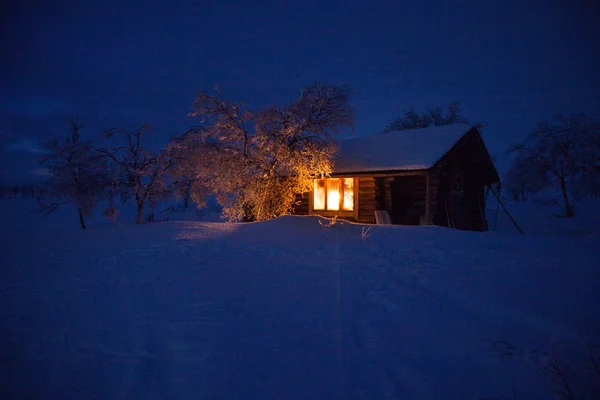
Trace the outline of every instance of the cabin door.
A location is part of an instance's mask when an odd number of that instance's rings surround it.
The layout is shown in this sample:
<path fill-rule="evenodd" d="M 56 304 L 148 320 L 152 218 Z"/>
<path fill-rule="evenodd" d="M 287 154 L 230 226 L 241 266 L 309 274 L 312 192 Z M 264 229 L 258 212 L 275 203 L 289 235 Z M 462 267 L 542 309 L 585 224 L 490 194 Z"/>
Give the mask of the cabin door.
<path fill-rule="evenodd" d="M 408 177 L 396 177 L 390 184 L 391 198 L 392 202 L 391 211 L 392 224 L 409 225 L 419 225 L 420 211 L 418 207 L 419 200 L 425 201 L 416 197 L 420 194 L 420 184 L 425 182 L 424 177 L 414 176 Z"/>

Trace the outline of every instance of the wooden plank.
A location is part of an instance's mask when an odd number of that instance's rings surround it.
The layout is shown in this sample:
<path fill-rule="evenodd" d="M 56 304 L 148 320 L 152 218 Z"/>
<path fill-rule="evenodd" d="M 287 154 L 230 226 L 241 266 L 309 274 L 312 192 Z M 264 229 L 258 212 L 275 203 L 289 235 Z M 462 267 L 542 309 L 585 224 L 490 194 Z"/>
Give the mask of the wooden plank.
<path fill-rule="evenodd" d="M 361 211 L 366 210 L 373 210 L 377 209 L 377 205 L 375 204 L 367 204 L 360 207 L 360 209 Z"/>
<path fill-rule="evenodd" d="M 373 205 L 377 205 L 377 203 L 375 199 L 371 197 L 367 198 L 359 198 L 359 206 L 365 204 Z"/>
<path fill-rule="evenodd" d="M 373 201 L 359 201 L 360 205 L 359 207 L 361 208 L 368 207 L 377 207 L 377 202 Z"/>
<path fill-rule="evenodd" d="M 375 198 L 370 197 L 368 198 L 359 198 L 359 207 L 365 205 L 370 205 L 377 206 L 377 202 Z"/>

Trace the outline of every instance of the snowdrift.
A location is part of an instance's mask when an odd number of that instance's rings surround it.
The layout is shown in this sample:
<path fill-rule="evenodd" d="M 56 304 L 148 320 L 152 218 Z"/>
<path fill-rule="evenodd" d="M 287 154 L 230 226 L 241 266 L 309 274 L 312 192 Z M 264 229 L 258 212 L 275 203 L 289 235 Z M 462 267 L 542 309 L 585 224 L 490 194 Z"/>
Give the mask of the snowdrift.
<path fill-rule="evenodd" d="M 560 342 L 579 350 L 579 332 L 599 344 L 600 299 L 598 263 L 600 252 L 595 237 L 533 237 L 492 233 L 461 232 L 435 227 L 366 226 L 339 222 L 333 225 L 318 217 L 285 217 L 263 223 L 231 224 L 200 222 L 168 222 L 140 225 L 98 223 L 85 232 L 65 227 L 66 212 L 41 220 L 18 209 L 24 205 L 5 205 L 0 295 L 2 344 L 1 386 L 7 398 L 116 399 L 224 399 L 228 398 L 297 399 L 367 398 L 378 399 L 512 398 L 514 389 L 518 398 L 553 398 L 553 386 L 536 368 L 531 352 Z M 593 399 L 599 380 L 571 362 L 570 379 L 575 389 Z"/>
<path fill-rule="evenodd" d="M 566 236 L 571 237 L 600 236 L 600 201 L 584 200 L 575 204 L 575 218 L 564 218 L 559 215 L 564 211 L 560 205 L 553 202 L 536 202 L 532 201 L 522 202 L 506 202 L 506 207 L 526 235 L 531 236 Z M 509 233 L 518 233 L 510 220 L 500 208 L 496 217 L 495 212 L 496 202 L 490 202 L 489 208 L 494 210 L 488 210 L 487 217 L 490 229 L 500 232 Z"/>

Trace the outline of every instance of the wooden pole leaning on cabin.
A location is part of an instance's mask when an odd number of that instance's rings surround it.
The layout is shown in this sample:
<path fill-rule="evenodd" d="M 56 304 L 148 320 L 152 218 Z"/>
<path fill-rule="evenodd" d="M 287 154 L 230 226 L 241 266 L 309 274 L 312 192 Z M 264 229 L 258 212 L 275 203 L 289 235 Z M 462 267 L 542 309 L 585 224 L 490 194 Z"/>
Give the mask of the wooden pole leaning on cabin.
<path fill-rule="evenodd" d="M 492 193 L 493 193 L 503 210 L 507 215 L 508 216 L 515 227 L 519 232 L 522 236 L 524 233 L 513 218 L 504 205 L 500 197 L 492 187 L 490 185 L 490 189 Z"/>
<path fill-rule="evenodd" d="M 431 175 L 429 171 L 427 171 L 425 176 L 426 178 L 425 201 L 425 224 L 427 225 L 431 225 Z"/>

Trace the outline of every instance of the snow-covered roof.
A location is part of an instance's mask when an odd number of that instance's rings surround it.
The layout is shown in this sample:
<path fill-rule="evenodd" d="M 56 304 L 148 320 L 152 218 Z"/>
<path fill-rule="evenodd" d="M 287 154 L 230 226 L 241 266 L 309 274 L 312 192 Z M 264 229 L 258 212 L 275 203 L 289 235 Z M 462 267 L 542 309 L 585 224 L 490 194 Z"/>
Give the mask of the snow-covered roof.
<path fill-rule="evenodd" d="M 454 144 L 474 127 L 469 124 L 455 124 L 449 125 L 401 131 L 386 132 L 346 139 L 338 143 L 339 148 L 337 156 L 334 161 L 334 172 L 337 173 L 400 170 L 416 170 L 427 169 L 431 167 L 452 148 Z"/>

